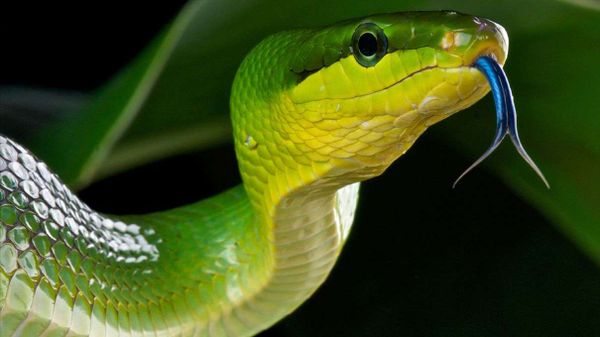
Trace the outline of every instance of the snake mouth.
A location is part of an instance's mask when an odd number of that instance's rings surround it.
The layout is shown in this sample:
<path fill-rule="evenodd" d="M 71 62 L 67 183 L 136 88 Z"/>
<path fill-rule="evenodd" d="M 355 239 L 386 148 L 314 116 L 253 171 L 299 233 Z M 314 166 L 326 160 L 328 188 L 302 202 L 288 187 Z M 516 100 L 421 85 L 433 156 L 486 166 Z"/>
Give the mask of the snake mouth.
<path fill-rule="evenodd" d="M 492 44 L 493 45 L 486 44 L 478 48 L 477 48 L 475 52 L 469 53 L 465 56 L 465 65 L 469 65 L 471 67 L 476 68 L 477 61 L 482 57 L 486 57 L 490 58 L 500 65 L 504 65 L 506 58 L 506 53 L 500 45 Z"/>
<path fill-rule="evenodd" d="M 400 86 L 406 82 L 411 80 L 415 77 L 424 73 L 437 70 L 448 71 L 464 69 L 469 69 L 474 66 L 467 63 L 452 67 L 446 67 L 438 65 L 427 66 L 416 70 L 407 74 L 396 81 L 382 87 L 366 92 L 349 96 L 326 97 L 308 100 L 295 100 L 294 103 L 302 105 L 317 102 L 340 101 L 352 101 L 383 93 Z M 472 61 L 474 63 L 479 56 Z"/>
<path fill-rule="evenodd" d="M 397 81 L 391 84 L 367 93 L 361 94 L 346 98 L 347 99 L 358 99 L 386 91 L 400 85 L 406 81 L 411 79 L 419 74 L 435 69 L 458 69 L 456 68 L 445 68 L 435 65 L 437 66 L 428 66 L 417 70 L 410 73 L 404 77 Z"/>

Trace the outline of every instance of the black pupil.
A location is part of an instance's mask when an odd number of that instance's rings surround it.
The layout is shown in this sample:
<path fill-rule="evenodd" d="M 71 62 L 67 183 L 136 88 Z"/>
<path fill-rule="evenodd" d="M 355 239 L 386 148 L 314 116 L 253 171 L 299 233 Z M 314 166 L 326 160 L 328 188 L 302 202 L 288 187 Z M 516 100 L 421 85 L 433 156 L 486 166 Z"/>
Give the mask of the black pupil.
<path fill-rule="evenodd" d="M 365 56 L 372 56 L 376 54 L 378 47 L 377 38 L 371 33 L 365 33 L 359 37 L 358 46 L 360 52 Z"/>

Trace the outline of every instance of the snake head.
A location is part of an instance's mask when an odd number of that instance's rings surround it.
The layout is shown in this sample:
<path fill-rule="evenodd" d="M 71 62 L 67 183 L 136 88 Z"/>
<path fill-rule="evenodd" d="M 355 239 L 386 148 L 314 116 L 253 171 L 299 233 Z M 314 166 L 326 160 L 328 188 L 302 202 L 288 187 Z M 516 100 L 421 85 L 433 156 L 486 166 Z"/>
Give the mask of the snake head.
<path fill-rule="evenodd" d="M 231 104 L 237 155 L 241 165 L 261 167 L 266 175 L 281 174 L 298 171 L 298 167 L 308 168 L 309 173 L 299 175 L 305 180 L 312 176 L 346 177 L 343 184 L 366 179 L 379 174 L 407 150 L 428 127 L 449 116 L 472 105 L 484 96 L 490 89 L 485 77 L 473 65 L 480 56 L 488 56 L 503 64 L 508 54 L 508 39 L 505 31 L 500 25 L 485 19 L 449 11 L 439 12 L 417 12 L 377 15 L 343 22 L 324 28 L 284 32 L 267 38 L 250 53 L 239 69 L 234 84 Z"/>

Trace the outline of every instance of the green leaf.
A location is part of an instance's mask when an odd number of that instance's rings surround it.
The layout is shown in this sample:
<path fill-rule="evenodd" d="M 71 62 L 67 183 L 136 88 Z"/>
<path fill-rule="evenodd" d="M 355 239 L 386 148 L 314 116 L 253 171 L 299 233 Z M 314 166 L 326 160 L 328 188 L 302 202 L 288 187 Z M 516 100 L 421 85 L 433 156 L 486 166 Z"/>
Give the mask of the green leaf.
<path fill-rule="evenodd" d="M 166 32 L 162 34 L 126 69 L 107 85 L 99 91 L 94 100 L 75 117 L 67 120 L 41 133 L 31 141 L 30 147 L 54 169 L 68 185 L 78 187 L 83 186 L 91 181 L 97 171 L 99 166 L 106 158 L 114 145 L 120 138 L 139 112 L 157 80 L 182 33 L 193 13 L 194 8 L 189 7 L 183 10 Z"/>

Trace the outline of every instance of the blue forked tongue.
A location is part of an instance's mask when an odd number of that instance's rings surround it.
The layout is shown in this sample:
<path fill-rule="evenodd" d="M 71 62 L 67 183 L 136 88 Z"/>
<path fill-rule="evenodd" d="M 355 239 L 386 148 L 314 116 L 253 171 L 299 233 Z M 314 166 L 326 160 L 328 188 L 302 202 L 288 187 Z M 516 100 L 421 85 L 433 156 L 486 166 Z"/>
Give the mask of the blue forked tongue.
<path fill-rule="evenodd" d="M 549 184 L 541 171 L 527 153 L 522 144 L 519 138 L 517 127 L 517 117 L 512 92 L 505 73 L 495 60 L 486 56 L 482 56 L 475 62 L 474 66 L 485 75 L 490 85 L 493 95 L 495 103 L 497 121 L 496 122 L 496 131 L 493 142 L 480 158 L 478 159 L 460 175 L 453 185 L 453 187 L 469 172 L 490 155 L 499 145 L 508 133 L 512 142 L 521 156 L 543 181 L 547 188 L 550 188 Z"/>

